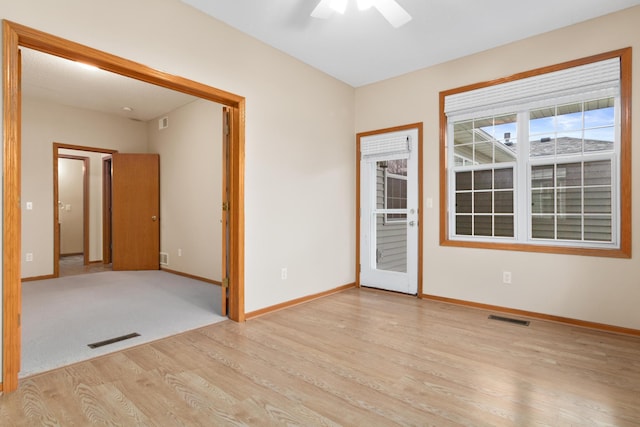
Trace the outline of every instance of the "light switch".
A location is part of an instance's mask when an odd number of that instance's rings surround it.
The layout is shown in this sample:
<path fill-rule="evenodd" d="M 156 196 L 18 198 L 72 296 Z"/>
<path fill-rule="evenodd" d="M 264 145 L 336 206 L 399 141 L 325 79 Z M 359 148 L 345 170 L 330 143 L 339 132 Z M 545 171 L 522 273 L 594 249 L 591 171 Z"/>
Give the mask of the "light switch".
<path fill-rule="evenodd" d="M 67 211 L 71 211 L 71 206 L 70 204 L 66 204 L 65 206 L 65 210 Z"/>
<path fill-rule="evenodd" d="M 32 202 L 26 202 L 26 208 L 27 210 L 31 210 L 33 209 L 33 205 Z"/>

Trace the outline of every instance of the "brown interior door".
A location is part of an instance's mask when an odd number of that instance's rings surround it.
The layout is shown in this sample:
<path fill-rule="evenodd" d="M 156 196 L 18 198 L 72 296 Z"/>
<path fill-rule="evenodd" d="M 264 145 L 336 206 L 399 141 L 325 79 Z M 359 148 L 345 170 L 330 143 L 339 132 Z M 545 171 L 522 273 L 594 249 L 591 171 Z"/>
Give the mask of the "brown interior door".
<path fill-rule="evenodd" d="M 159 154 L 136 154 L 114 153 L 112 157 L 112 260 L 113 270 L 159 270 Z"/>

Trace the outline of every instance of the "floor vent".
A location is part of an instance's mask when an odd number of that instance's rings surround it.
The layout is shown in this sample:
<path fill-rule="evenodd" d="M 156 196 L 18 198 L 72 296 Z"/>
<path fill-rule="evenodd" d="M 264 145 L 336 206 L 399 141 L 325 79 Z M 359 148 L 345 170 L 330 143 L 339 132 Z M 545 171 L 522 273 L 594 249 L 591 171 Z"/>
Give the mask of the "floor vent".
<path fill-rule="evenodd" d="M 168 254 L 166 253 L 160 252 L 159 257 L 159 263 L 162 265 L 168 265 Z"/>
<path fill-rule="evenodd" d="M 529 326 L 530 322 L 529 321 L 511 318 L 493 315 L 489 315 L 489 319 L 493 320 L 497 320 L 516 324 L 523 326 Z"/>
<path fill-rule="evenodd" d="M 140 334 L 136 333 L 133 333 L 129 334 L 94 343 L 90 344 L 87 346 L 93 349 L 125 340 L 140 336 Z"/>

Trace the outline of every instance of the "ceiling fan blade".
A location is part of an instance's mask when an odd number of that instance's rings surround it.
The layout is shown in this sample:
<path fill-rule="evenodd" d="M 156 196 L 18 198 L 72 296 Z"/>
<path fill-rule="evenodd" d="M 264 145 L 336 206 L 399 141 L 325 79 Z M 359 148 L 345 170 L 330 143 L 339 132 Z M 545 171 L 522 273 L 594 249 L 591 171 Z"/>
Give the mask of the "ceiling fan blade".
<path fill-rule="evenodd" d="M 320 1 L 313 11 L 311 13 L 311 17 L 322 19 L 326 19 L 332 14 L 333 10 L 330 6 L 331 6 L 331 0 L 320 0 Z"/>
<path fill-rule="evenodd" d="M 373 5 L 393 27 L 397 28 L 409 22 L 412 18 L 406 10 L 401 7 L 395 0 L 376 0 Z"/>

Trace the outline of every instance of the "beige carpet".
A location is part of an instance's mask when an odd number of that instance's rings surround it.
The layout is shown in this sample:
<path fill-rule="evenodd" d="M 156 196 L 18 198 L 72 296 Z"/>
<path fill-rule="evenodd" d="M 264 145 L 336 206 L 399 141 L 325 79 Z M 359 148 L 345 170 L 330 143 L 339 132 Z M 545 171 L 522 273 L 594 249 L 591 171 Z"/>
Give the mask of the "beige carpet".
<path fill-rule="evenodd" d="M 220 314 L 221 287 L 161 271 L 129 271 L 125 272 L 104 272 L 22 283 L 22 353 L 20 377 L 24 377 L 154 340 L 225 320 Z M 140 336 L 92 349 L 87 345 L 138 332 Z"/>

